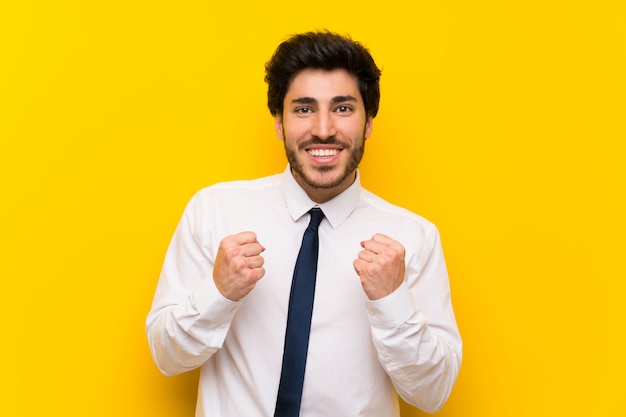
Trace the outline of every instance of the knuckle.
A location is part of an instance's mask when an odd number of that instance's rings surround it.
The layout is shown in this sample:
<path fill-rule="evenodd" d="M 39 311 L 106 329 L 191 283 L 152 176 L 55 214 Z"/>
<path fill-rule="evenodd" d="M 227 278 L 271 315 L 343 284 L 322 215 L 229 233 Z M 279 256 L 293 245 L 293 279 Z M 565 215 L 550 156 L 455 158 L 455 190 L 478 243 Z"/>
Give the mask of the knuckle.
<path fill-rule="evenodd" d="M 261 268 L 257 268 L 255 269 L 251 269 L 247 270 L 244 274 L 244 281 L 249 285 L 254 286 L 258 280 L 259 281 L 262 277 L 265 271 Z"/>
<path fill-rule="evenodd" d="M 233 270 L 238 271 L 244 270 L 246 267 L 246 260 L 241 257 L 233 257 L 231 261 L 231 265 Z"/>
<path fill-rule="evenodd" d="M 369 275 L 373 275 L 377 274 L 380 269 L 381 269 L 379 263 L 380 262 L 371 262 L 373 263 L 368 263 L 365 268 L 365 272 Z"/>
<path fill-rule="evenodd" d="M 223 249 L 226 257 L 229 258 L 234 258 L 239 255 L 240 251 L 239 247 L 235 246 L 233 247 L 224 247 Z"/>
<path fill-rule="evenodd" d="M 233 246 L 233 240 L 234 240 L 232 236 L 227 236 L 220 241 L 220 247 L 225 249 L 229 247 Z"/>
<path fill-rule="evenodd" d="M 400 259 L 401 258 L 401 254 L 396 250 L 393 248 L 390 247 L 386 249 L 385 254 L 389 261 L 394 262 Z"/>

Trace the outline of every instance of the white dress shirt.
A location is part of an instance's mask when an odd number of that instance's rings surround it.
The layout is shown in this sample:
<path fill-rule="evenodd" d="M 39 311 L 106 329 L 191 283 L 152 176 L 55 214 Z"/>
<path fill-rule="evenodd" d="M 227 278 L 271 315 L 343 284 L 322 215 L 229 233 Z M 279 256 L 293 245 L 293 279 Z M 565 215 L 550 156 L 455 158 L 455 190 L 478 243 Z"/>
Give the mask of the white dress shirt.
<path fill-rule="evenodd" d="M 459 371 L 462 346 L 451 303 L 447 273 L 438 232 L 434 225 L 417 215 L 388 203 L 362 188 L 358 178 L 344 193 L 319 206 L 326 215 L 319 228 L 320 245 L 315 298 L 301 410 L 301 417 L 399 416 L 397 393 L 407 402 L 430 412 L 439 409 L 448 397 Z M 284 173 L 259 179 L 218 184 L 199 191 L 188 204 L 167 252 L 151 310 L 147 318 L 147 335 L 154 360 L 163 374 L 172 375 L 201 367 L 196 417 L 273 417 L 280 376 L 288 305 L 293 270 L 304 231 L 309 222 L 308 210 L 316 205 L 295 181 L 288 166 Z M 220 241 L 225 237 L 243 231 L 253 231 L 264 248 L 265 275 L 245 298 L 237 302 L 224 298 L 213 283 L 212 270 Z M 376 233 L 383 233 L 403 244 L 406 250 L 406 276 L 403 285 L 386 298 L 368 301 L 353 266 L 362 242 Z"/>

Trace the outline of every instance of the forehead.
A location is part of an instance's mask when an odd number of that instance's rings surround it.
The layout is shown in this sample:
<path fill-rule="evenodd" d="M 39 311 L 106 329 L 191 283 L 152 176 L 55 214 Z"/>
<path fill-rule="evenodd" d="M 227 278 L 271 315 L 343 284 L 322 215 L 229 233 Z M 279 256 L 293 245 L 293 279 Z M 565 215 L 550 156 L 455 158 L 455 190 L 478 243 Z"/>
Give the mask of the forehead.
<path fill-rule="evenodd" d="M 351 95 L 361 102 L 361 96 L 358 87 L 358 79 L 355 75 L 350 73 L 343 69 L 326 70 L 320 69 L 307 68 L 297 73 L 292 79 L 285 97 L 285 102 L 301 97 L 308 97 L 317 99 L 319 101 L 329 100 L 337 96 L 346 96 Z"/>

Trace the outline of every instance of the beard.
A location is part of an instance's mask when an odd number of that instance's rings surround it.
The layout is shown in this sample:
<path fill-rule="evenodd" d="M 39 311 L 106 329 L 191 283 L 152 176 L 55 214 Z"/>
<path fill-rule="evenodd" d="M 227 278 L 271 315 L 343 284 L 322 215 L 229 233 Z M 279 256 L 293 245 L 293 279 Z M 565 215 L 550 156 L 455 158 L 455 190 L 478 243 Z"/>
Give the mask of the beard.
<path fill-rule="evenodd" d="M 287 159 L 290 166 L 296 177 L 300 178 L 307 186 L 317 189 L 330 189 L 340 185 L 357 169 L 364 154 L 365 140 L 365 132 L 354 148 L 350 150 L 350 157 L 342 172 L 335 177 L 330 176 L 326 177 L 322 175 L 319 181 L 306 174 L 303 164 L 299 161 L 297 152 L 287 146 L 287 142 L 283 129 L 284 145 Z M 343 148 L 342 153 L 350 149 L 348 145 L 338 140 L 334 137 L 330 137 L 324 140 L 314 136 L 308 141 L 299 146 L 300 151 L 315 144 L 327 144 L 338 145 Z M 330 172 L 335 169 L 335 166 L 322 166 L 313 168 L 320 173 Z"/>

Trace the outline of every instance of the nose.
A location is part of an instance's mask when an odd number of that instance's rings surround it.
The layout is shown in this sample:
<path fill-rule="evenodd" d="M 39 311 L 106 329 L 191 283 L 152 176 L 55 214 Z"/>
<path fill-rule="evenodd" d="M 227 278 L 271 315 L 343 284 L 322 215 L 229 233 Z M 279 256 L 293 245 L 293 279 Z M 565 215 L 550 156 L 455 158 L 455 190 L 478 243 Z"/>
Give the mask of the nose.
<path fill-rule="evenodd" d="M 331 113 L 330 112 L 318 111 L 313 121 L 311 129 L 311 134 L 323 140 L 327 140 L 327 139 L 336 135 L 336 131 L 335 122 Z"/>

